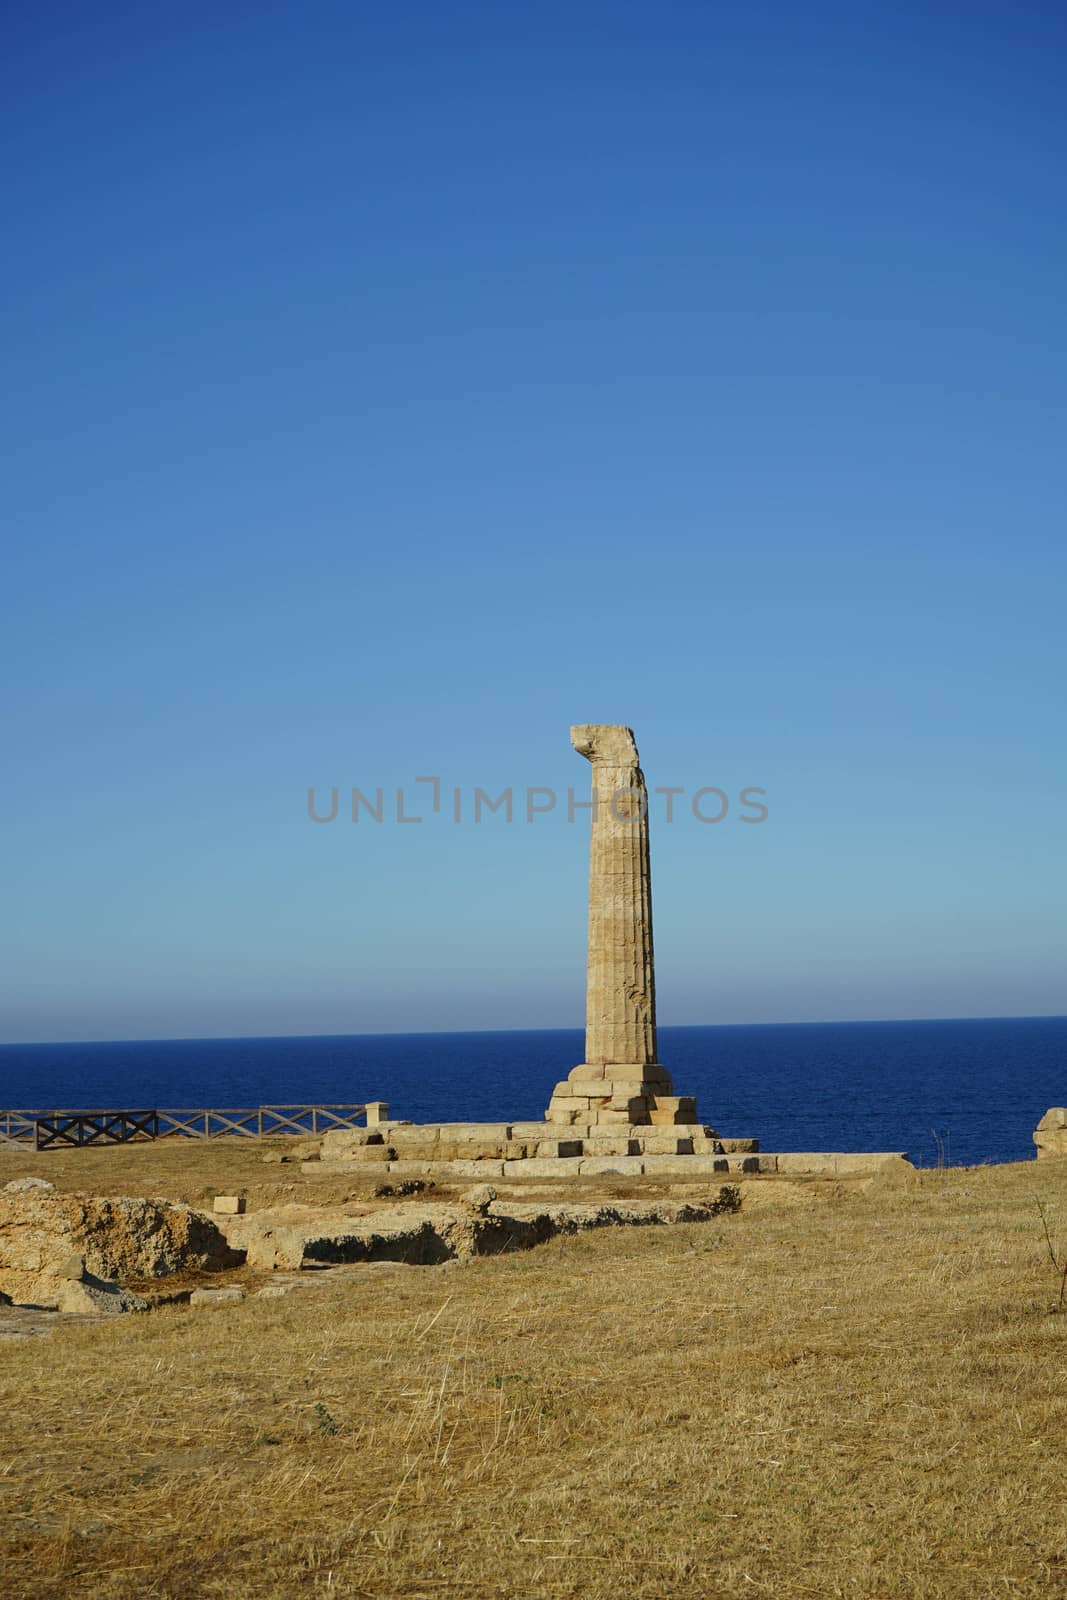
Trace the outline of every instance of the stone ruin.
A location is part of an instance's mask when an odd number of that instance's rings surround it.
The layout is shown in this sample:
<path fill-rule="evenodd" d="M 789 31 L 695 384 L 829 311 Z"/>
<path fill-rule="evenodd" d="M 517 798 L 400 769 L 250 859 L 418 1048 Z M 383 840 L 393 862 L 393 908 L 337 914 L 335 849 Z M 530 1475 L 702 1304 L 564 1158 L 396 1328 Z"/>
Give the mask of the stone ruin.
<path fill-rule="evenodd" d="M 632 731 L 624 726 L 585 724 L 571 728 L 571 745 L 592 764 L 592 781 L 585 1059 L 554 1090 L 543 1122 L 414 1125 L 382 1120 L 374 1130 L 338 1130 L 323 1137 L 321 1161 L 381 1163 L 405 1179 L 435 1174 L 446 1176 L 570 1177 L 601 1174 L 687 1176 L 764 1169 L 757 1139 L 722 1140 L 714 1129 L 697 1121 L 695 1098 L 675 1095 L 668 1070 L 657 1060 L 657 1047 L 647 792 Z"/>
<path fill-rule="evenodd" d="M 594 1129 L 627 1126 L 693 1127 L 697 1123 L 695 1099 L 675 1096 L 668 1070 L 658 1062 L 647 791 L 632 730 L 614 725 L 580 725 L 570 729 L 571 745 L 592 764 L 592 777 L 585 1059 L 555 1089 L 546 1115 L 549 1122 Z"/>
<path fill-rule="evenodd" d="M 1037 1158 L 1053 1156 L 1067 1156 L 1067 1107 L 1054 1107 L 1046 1111 L 1033 1135 Z"/>

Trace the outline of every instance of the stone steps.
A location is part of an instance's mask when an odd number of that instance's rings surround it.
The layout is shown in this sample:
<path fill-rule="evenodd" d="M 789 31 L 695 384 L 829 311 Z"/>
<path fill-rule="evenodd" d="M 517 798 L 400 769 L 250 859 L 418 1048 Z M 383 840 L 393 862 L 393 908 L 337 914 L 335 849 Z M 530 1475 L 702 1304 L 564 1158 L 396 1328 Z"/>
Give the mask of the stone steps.
<path fill-rule="evenodd" d="M 377 1170 L 399 1178 L 476 1179 L 578 1178 L 607 1176 L 692 1179 L 713 1176 L 756 1174 L 839 1176 L 871 1173 L 887 1168 L 911 1169 L 906 1154 L 895 1152 L 838 1153 L 832 1152 L 791 1152 L 685 1155 L 653 1154 L 517 1158 L 431 1161 L 397 1159 L 382 1163 Z M 311 1177 L 350 1175 L 361 1170 L 360 1164 L 343 1159 L 302 1163 L 301 1172 Z"/>

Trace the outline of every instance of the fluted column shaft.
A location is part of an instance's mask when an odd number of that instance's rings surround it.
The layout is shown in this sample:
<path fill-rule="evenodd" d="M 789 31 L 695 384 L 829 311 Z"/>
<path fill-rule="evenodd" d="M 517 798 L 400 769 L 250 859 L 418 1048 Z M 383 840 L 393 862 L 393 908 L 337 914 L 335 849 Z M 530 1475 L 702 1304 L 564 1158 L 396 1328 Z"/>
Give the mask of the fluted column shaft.
<path fill-rule="evenodd" d="M 591 833 L 587 973 L 586 1063 L 641 1065 L 657 1061 L 655 995 L 647 791 L 634 748 L 632 761 L 591 755 L 593 808 Z"/>

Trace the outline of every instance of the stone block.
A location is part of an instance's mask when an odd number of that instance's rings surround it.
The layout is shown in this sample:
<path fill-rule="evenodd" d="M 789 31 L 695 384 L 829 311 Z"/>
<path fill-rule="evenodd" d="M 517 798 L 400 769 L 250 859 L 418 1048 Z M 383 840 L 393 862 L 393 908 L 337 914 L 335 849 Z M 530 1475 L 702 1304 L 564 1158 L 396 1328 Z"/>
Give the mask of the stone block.
<path fill-rule="evenodd" d="M 629 1111 L 614 1109 L 609 1107 L 598 1111 L 596 1115 L 596 1126 L 637 1126 Z"/>
<path fill-rule="evenodd" d="M 396 1158 L 397 1154 L 395 1147 L 383 1144 L 370 1144 L 351 1149 L 345 1159 L 348 1164 L 359 1166 L 364 1165 L 380 1165 L 387 1164 Z"/>
<path fill-rule="evenodd" d="M 597 1108 L 602 1104 L 607 1104 L 607 1100 L 597 1101 L 583 1097 L 567 1096 L 561 1096 L 553 1099 L 549 1114 L 551 1120 L 555 1120 L 558 1114 L 564 1114 L 581 1115 L 591 1120 Z"/>
<path fill-rule="evenodd" d="M 649 1176 L 666 1176 L 698 1179 L 717 1174 L 725 1174 L 731 1170 L 728 1158 L 721 1156 L 695 1155 L 647 1155 L 643 1158 L 645 1174 Z"/>
<path fill-rule="evenodd" d="M 380 1130 L 364 1128 L 339 1128 L 328 1131 L 322 1136 L 319 1153 L 323 1160 L 335 1160 L 349 1155 L 352 1150 L 371 1144 L 381 1145 L 384 1141 Z"/>
<path fill-rule="evenodd" d="M 583 1154 L 588 1157 L 642 1155 L 642 1141 L 637 1137 L 631 1136 L 625 1129 L 615 1133 L 595 1130 L 590 1134 L 586 1135 L 581 1142 L 583 1147 Z"/>
<path fill-rule="evenodd" d="M 472 1188 L 464 1192 L 459 1199 L 466 1209 L 479 1216 L 487 1216 L 491 1206 L 496 1197 L 496 1191 L 490 1184 L 486 1183 Z"/>
<path fill-rule="evenodd" d="M 726 1174 L 729 1170 L 728 1158 L 722 1157 L 705 1157 L 688 1155 L 648 1154 L 643 1157 L 644 1175 L 651 1177 L 683 1177 L 698 1179 L 714 1174 Z"/>
<path fill-rule="evenodd" d="M 438 1143 L 440 1138 L 440 1129 L 438 1124 L 408 1124 L 402 1127 L 392 1127 L 388 1130 L 389 1142 L 399 1149 L 415 1144 L 420 1146 Z"/>
<path fill-rule="evenodd" d="M 583 1153 L 583 1141 L 579 1139 L 550 1139 L 539 1141 L 533 1153 L 535 1158 L 560 1159 L 580 1157 Z"/>
<path fill-rule="evenodd" d="M 503 1163 L 503 1176 L 510 1179 L 543 1178 L 576 1178 L 580 1176 L 580 1161 L 573 1158 L 532 1158 L 519 1161 L 507 1161 Z"/>
<path fill-rule="evenodd" d="M 913 1168 L 905 1153 L 899 1152 L 838 1153 L 836 1157 L 835 1171 L 837 1175 L 843 1175 L 857 1173 L 878 1172 L 901 1164 Z"/>
<path fill-rule="evenodd" d="M 652 1124 L 665 1126 L 694 1123 L 696 1119 L 696 1103 L 694 1098 L 656 1094 L 650 1106 L 649 1119 Z"/>
<path fill-rule="evenodd" d="M 644 1096 L 615 1094 L 609 1101 L 606 1109 L 625 1112 L 628 1120 L 634 1123 L 642 1123 L 647 1121 L 646 1114 L 649 1108 L 649 1102 Z"/>
<path fill-rule="evenodd" d="M 1067 1107 L 1054 1107 L 1046 1111 L 1033 1135 L 1033 1140 L 1038 1158 L 1058 1157 L 1067 1156 Z"/>
<path fill-rule="evenodd" d="M 503 1160 L 508 1140 L 488 1138 L 483 1140 L 469 1139 L 452 1140 L 442 1139 L 430 1159 L 438 1160 L 475 1162 L 481 1160 Z"/>
<path fill-rule="evenodd" d="M 109 1314 L 144 1311 L 149 1309 L 148 1302 L 115 1282 L 84 1273 L 80 1279 L 56 1278 L 53 1298 L 57 1311 L 67 1314 Z"/>
<path fill-rule="evenodd" d="M 366 1121 L 368 1128 L 374 1127 L 388 1120 L 389 1109 L 386 1102 L 371 1102 L 366 1104 L 365 1111 Z"/>
<path fill-rule="evenodd" d="M 728 1154 L 758 1153 L 760 1148 L 760 1141 L 756 1138 L 727 1138 L 723 1137 L 719 1141 L 724 1152 Z"/>
<path fill-rule="evenodd" d="M 665 1155 L 670 1156 L 692 1156 L 694 1152 L 694 1143 L 692 1138 L 679 1137 L 654 1129 L 640 1136 L 640 1153 L 647 1156 Z"/>
<path fill-rule="evenodd" d="M 548 1125 L 542 1125 L 539 1136 L 526 1139 L 510 1138 L 503 1147 L 503 1159 L 522 1159 L 534 1156 L 538 1145 L 544 1139 L 552 1135 L 552 1128 Z"/>
<path fill-rule="evenodd" d="M 191 1306 L 199 1308 L 212 1308 L 240 1302 L 244 1299 L 244 1291 L 236 1285 L 217 1289 L 199 1288 L 192 1291 L 189 1302 Z"/>
<path fill-rule="evenodd" d="M 503 1160 L 470 1160 L 456 1159 L 443 1162 L 439 1169 L 442 1175 L 450 1177 L 479 1178 L 499 1177 L 503 1175 L 505 1164 Z"/>
<path fill-rule="evenodd" d="M 391 1147 L 395 1152 L 395 1159 L 405 1161 L 431 1161 L 443 1159 L 442 1152 L 442 1145 L 436 1140 L 405 1143 L 397 1143 Z"/>
<path fill-rule="evenodd" d="M 213 1202 L 213 1212 L 229 1215 L 239 1215 L 244 1214 L 246 1207 L 246 1200 L 244 1195 L 215 1195 Z"/>
<path fill-rule="evenodd" d="M 636 1156 L 618 1156 L 614 1157 L 583 1157 L 578 1164 L 580 1176 L 616 1175 L 623 1176 L 640 1176 L 643 1171 L 643 1158 Z"/>
<path fill-rule="evenodd" d="M 510 1138 L 515 1141 L 528 1140 L 536 1141 L 543 1138 L 552 1137 L 551 1128 L 544 1120 L 538 1121 L 515 1122 L 510 1125 Z"/>
<path fill-rule="evenodd" d="M 502 1146 L 511 1136 L 511 1125 L 505 1122 L 487 1123 L 455 1122 L 437 1124 L 440 1140 L 457 1143 L 466 1141 L 484 1144 L 492 1143 Z"/>
<path fill-rule="evenodd" d="M 602 1063 L 580 1063 L 573 1068 L 568 1076 L 567 1084 L 578 1084 L 603 1082 L 609 1069 Z"/>
<path fill-rule="evenodd" d="M 667 1069 L 660 1063 L 611 1062 L 603 1064 L 593 1063 L 582 1063 L 571 1070 L 567 1082 L 575 1086 L 588 1082 L 595 1083 L 600 1081 L 634 1083 L 660 1086 L 664 1093 L 671 1093 L 671 1080 Z"/>
<path fill-rule="evenodd" d="M 774 1170 L 781 1174 L 803 1174 L 823 1176 L 835 1176 L 872 1173 L 904 1162 L 908 1165 L 906 1156 L 898 1152 L 780 1152 L 771 1157 L 766 1155 L 750 1159 L 775 1161 Z"/>
<path fill-rule="evenodd" d="M 409 1159 L 404 1158 L 391 1161 L 388 1166 L 388 1174 L 404 1178 L 423 1178 L 431 1176 L 434 1170 L 434 1163 L 425 1160 Z"/>

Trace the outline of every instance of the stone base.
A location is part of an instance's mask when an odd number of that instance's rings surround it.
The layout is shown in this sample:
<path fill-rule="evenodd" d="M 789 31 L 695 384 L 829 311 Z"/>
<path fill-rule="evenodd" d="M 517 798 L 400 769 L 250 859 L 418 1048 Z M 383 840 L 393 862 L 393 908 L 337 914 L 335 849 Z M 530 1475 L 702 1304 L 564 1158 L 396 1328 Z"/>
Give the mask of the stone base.
<path fill-rule="evenodd" d="M 565 1126 L 641 1126 L 670 1127 L 697 1123 L 695 1098 L 675 1096 L 668 1071 L 658 1063 L 614 1063 L 602 1064 L 584 1063 L 575 1067 L 564 1081 L 556 1085 L 546 1115 L 546 1121 Z"/>

